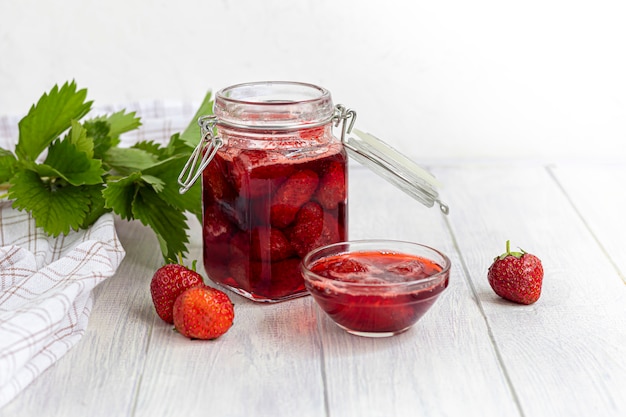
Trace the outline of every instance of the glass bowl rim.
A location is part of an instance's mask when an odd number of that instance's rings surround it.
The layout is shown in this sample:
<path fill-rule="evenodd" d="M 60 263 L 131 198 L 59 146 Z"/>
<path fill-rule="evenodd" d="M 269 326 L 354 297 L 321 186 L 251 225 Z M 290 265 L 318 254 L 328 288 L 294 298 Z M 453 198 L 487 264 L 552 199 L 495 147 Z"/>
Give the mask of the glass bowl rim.
<path fill-rule="evenodd" d="M 345 288 L 359 288 L 394 289 L 406 287 L 419 286 L 435 283 L 445 280 L 449 275 L 451 264 L 450 258 L 445 254 L 439 250 L 428 245 L 410 241 L 390 239 L 361 239 L 359 240 L 347 240 L 326 245 L 313 249 L 304 256 L 300 264 L 300 268 L 305 282 L 308 282 L 312 275 L 316 280 L 323 282 L 331 282 L 335 285 Z M 393 250 L 383 247 L 387 245 L 407 245 L 421 248 L 434 253 L 442 259 L 442 266 L 439 262 L 435 262 L 443 269 L 440 271 L 427 277 L 413 280 L 393 283 L 380 284 L 376 284 L 356 282 L 348 282 L 322 276 L 310 270 L 308 266 L 310 259 L 321 252 L 342 246 L 348 246 L 346 250 L 328 254 L 328 256 L 340 255 L 341 254 L 362 252 L 362 250 L 352 250 L 349 245 L 372 245 L 374 244 L 380 244 L 381 248 L 372 247 L 370 250 L 376 251 L 380 250 L 383 253 L 396 253 L 410 255 L 415 255 L 401 250 Z M 434 261 L 434 260 L 424 256 L 427 259 Z"/>

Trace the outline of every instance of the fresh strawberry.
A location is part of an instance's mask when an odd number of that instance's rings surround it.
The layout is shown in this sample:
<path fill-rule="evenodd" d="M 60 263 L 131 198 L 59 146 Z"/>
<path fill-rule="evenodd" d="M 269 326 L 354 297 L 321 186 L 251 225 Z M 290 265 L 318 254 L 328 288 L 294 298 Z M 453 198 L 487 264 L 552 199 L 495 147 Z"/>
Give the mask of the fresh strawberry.
<path fill-rule="evenodd" d="M 186 289 L 176 300 L 173 309 L 173 319 L 176 330 L 184 336 L 193 339 L 215 339 L 227 332 L 233 324 L 234 316 L 234 307 L 228 296 L 223 291 L 206 286 L 202 286 Z"/>
<path fill-rule="evenodd" d="M 340 241 L 340 232 L 337 220 L 330 214 L 324 211 L 322 207 L 316 202 L 308 202 L 298 211 L 293 227 L 289 229 L 286 233 L 290 241 L 298 256 L 303 257 L 311 250 L 317 247 Z"/>
<path fill-rule="evenodd" d="M 270 211 L 270 220 L 273 227 L 283 228 L 292 223 L 300 207 L 310 199 L 317 188 L 319 181 L 318 175 L 313 170 L 300 170 L 291 175 L 280 187 L 276 192 L 272 200 Z"/>
<path fill-rule="evenodd" d="M 488 271 L 488 280 L 490 285 L 497 295 L 511 301 L 522 304 L 531 304 L 535 302 L 539 299 L 541 292 L 543 277 L 543 269 L 542 264 L 539 258 L 522 250 L 519 252 L 510 252 L 510 242 L 506 241 L 506 252 L 495 259 Z"/>
<path fill-rule="evenodd" d="M 200 286 L 204 285 L 202 276 L 194 270 L 190 269 L 183 265 L 175 263 L 171 263 L 163 266 L 156 271 L 151 280 L 150 289 L 154 306 L 159 317 L 167 323 L 172 324 L 173 322 L 172 308 L 178 296 L 188 288 Z"/>
<path fill-rule="evenodd" d="M 346 201 L 346 181 L 344 165 L 333 160 L 328 166 L 320 180 L 319 186 L 313 198 L 320 203 L 326 210 L 336 209 L 339 203 Z"/>

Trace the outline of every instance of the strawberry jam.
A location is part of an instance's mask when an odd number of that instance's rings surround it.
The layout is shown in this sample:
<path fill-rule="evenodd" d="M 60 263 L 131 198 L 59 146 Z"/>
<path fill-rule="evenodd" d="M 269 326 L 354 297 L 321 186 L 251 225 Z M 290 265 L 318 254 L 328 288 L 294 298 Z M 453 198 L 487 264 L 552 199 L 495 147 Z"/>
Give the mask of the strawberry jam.
<path fill-rule="evenodd" d="M 447 260 L 443 259 L 441 264 L 423 256 L 389 251 L 378 251 L 368 250 L 330 254 L 312 259 L 305 259 L 304 271 L 307 287 L 322 310 L 340 326 L 354 334 L 368 336 L 388 336 L 405 331 L 424 315 L 448 285 L 448 275 Z"/>
<path fill-rule="evenodd" d="M 203 257 L 205 269 L 210 279 L 252 300 L 270 302 L 283 300 L 307 294 L 299 267 L 302 257 L 314 248 L 343 240 L 347 237 L 347 155 L 340 141 L 333 136 L 331 121 L 333 110 L 328 91 L 313 86 L 297 84 L 292 92 L 290 83 L 263 85 L 263 94 L 259 99 L 259 85 L 253 84 L 231 87 L 218 93 L 215 106 L 216 130 L 223 143 L 202 173 L 203 188 Z M 294 99 L 284 98 L 293 93 Z"/>

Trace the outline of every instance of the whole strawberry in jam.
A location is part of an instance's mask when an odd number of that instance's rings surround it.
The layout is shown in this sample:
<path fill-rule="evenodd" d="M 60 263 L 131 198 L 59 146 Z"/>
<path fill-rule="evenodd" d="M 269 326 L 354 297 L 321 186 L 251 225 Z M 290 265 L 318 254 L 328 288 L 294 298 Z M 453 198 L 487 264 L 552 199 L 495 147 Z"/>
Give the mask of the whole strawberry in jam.
<path fill-rule="evenodd" d="M 188 288 L 205 285 L 201 275 L 195 271 L 195 265 L 190 269 L 183 265 L 178 263 L 170 263 L 161 267 L 156 271 L 151 280 L 150 289 L 154 306 L 159 317 L 168 324 L 174 324 L 172 311 L 174 304 L 178 296 Z"/>
<path fill-rule="evenodd" d="M 177 298 L 173 308 L 173 317 L 176 330 L 184 336 L 193 339 L 200 339 L 207 340 L 214 339 L 226 333 L 233 324 L 234 316 L 234 308 L 232 303 L 228 296 L 223 292 L 217 289 L 206 286 L 188 288 Z"/>
<path fill-rule="evenodd" d="M 309 200 L 316 190 L 319 183 L 319 178 L 316 172 L 309 169 L 294 172 L 278 189 L 272 199 L 270 210 L 270 217 L 272 225 L 279 228 L 283 228 L 289 225 L 295 218 L 301 206 L 305 204 Z"/>
<path fill-rule="evenodd" d="M 511 301 L 522 304 L 531 304 L 535 302 L 539 299 L 541 293 L 543 277 L 543 269 L 542 264 L 539 258 L 520 249 L 520 252 L 510 252 L 510 242 L 506 241 L 506 252 L 495 259 L 488 271 L 488 280 L 491 287 L 497 295 Z"/>

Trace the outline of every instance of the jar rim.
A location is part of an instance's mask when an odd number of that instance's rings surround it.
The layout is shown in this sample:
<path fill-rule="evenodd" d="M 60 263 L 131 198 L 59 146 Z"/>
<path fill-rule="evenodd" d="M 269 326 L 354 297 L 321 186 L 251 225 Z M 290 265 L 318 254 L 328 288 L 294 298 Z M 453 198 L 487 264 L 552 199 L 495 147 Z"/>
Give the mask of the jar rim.
<path fill-rule="evenodd" d="M 335 111 L 330 92 L 325 88 L 309 83 L 289 81 L 260 81 L 233 85 L 219 90 L 214 103 L 213 112 L 217 119 L 217 125 L 247 130 L 291 130 L 328 124 L 332 119 Z"/>
<path fill-rule="evenodd" d="M 234 103 L 274 106 L 280 105 L 312 102 L 330 98 L 330 92 L 326 88 L 310 83 L 291 81 L 256 81 L 236 84 L 220 89 L 216 94 L 216 99 Z M 280 93 L 278 89 L 293 88 L 300 88 L 300 93 L 314 92 L 318 95 L 297 99 L 294 95 L 294 99 L 282 98 L 280 95 L 275 98 L 269 99 L 260 99 L 258 92 L 259 89 L 272 90 L 273 94 Z M 258 97 L 252 100 L 251 97 Z M 293 91 L 292 94 L 298 93 Z M 255 92 L 254 96 L 251 92 Z"/>

